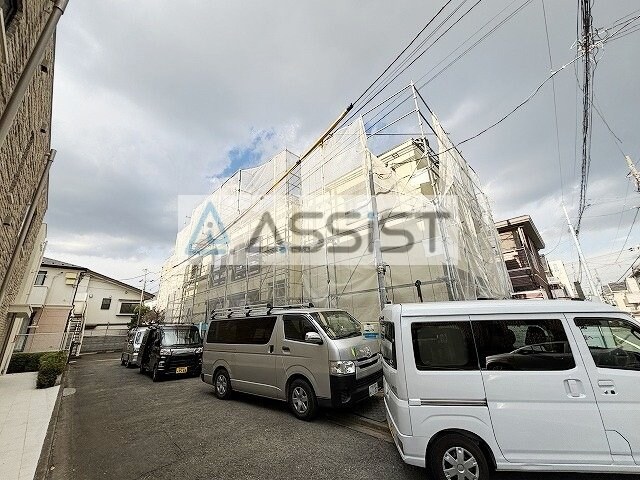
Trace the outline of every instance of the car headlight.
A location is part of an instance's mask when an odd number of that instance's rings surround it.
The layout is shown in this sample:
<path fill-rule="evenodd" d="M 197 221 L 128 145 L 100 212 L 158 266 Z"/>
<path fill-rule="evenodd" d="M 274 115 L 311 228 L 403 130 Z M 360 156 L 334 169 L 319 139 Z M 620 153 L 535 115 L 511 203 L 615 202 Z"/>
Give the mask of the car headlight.
<path fill-rule="evenodd" d="M 166 348 L 168 349 L 162 348 L 164 349 L 160 349 L 160 355 L 163 356 L 170 356 L 171 354 L 171 349 Z"/>
<path fill-rule="evenodd" d="M 197 353 L 198 354 L 203 352 L 203 347 L 199 347 L 195 349 L 195 353 Z"/>
<path fill-rule="evenodd" d="M 356 364 L 352 361 L 330 361 L 330 373 L 333 375 L 345 375 L 354 374 L 356 370 Z"/>

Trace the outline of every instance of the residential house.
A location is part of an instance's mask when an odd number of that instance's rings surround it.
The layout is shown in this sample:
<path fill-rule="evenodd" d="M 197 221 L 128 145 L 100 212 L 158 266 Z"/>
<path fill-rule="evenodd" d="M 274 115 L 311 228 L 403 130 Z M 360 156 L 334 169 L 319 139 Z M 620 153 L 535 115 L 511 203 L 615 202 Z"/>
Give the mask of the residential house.
<path fill-rule="evenodd" d="M 500 245 L 509 276 L 513 287 L 514 297 L 519 298 L 552 298 L 551 293 L 544 269 L 544 265 L 539 252 L 546 246 L 529 214 L 516 217 L 495 223 L 500 239 Z"/>
<path fill-rule="evenodd" d="M 619 282 L 610 283 L 604 286 L 602 290 L 603 297 L 606 302 L 619 308 L 629 313 L 635 317 L 640 319 L 640 287 L 639 282 L 640 274 L 640 270 L 635 269 L 632 274 L 624 280 Z"/>
<path fill-rule="evenodd" d="M 67 348 L 73 341 L 77 346 L 74 353 L 92 351 L 103 351 L 121 348 L 135 309 L 140 303 L 142 290 L 84 267 L 44 257 L 40 266 L 28 302 L 33 314 L 22 323 L 14 349 L 16 351 L 43 351 Z M 148 300 L 154 297 L 145 291 L 143 299 Z"/>

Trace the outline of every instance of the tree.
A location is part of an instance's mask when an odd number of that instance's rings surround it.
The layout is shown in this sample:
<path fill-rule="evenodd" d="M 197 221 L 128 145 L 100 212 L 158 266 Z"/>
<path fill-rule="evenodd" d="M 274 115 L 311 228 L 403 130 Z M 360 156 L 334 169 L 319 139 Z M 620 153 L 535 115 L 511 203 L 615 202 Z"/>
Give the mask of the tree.
<path fill-rule="evenodd" d="M 162 323 L 164 320 L 164 311 L 155 308 L 150 308 L 143 304 L 140 308 L 140 304 L 134 308 L 134 312 L 128 325 L 129 328 L 132 328 L 138 325 L 138 314 L 140 311 L 140 323 L 148 323 L 152 322 L 157 323 Z"/>

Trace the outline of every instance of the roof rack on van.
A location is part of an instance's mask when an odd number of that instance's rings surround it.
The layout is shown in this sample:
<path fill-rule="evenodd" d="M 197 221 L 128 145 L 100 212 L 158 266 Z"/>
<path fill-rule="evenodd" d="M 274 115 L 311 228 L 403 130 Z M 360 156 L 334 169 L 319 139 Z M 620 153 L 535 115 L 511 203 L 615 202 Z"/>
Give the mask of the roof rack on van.
<path fill-rule="evenodd" d="M 281 305 L 275 306 L 270 303 L 264 303 L 248 305 L 236 307 L 232 307 L 213 310 L 210 316 L 211 320 L 225 316 L 226 318 L 239 317 L 249 317 L 252 313 L 260 315 L 271 315 L 272 310 L 279 309 L 310 308 L 314 307 L 313 303 L 310 302 L 303 304 Z"/>

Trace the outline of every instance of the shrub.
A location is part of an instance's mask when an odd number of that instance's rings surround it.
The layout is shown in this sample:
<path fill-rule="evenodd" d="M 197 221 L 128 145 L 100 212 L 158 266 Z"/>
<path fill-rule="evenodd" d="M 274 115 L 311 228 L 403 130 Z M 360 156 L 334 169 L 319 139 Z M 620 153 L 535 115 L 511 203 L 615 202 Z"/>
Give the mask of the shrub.
<path fill-rule="evenodd" d="M 63 351 L 53 352 L 44 354 L 40 358 L 38 374 L 36 384 L 36 388 L 46 388 L 54 386 L 58 375 L 62 374 L 66 366 L 67 357 L 67 353 Z"/>
<path fill-rule="evenodd" d="M 14 353 L 11 358 L 7 371 L 7 373 L 17 373 L 39 371 L 40 358 L 46 354 L 46 352 L 38 352 L 36 353 Z"/>

